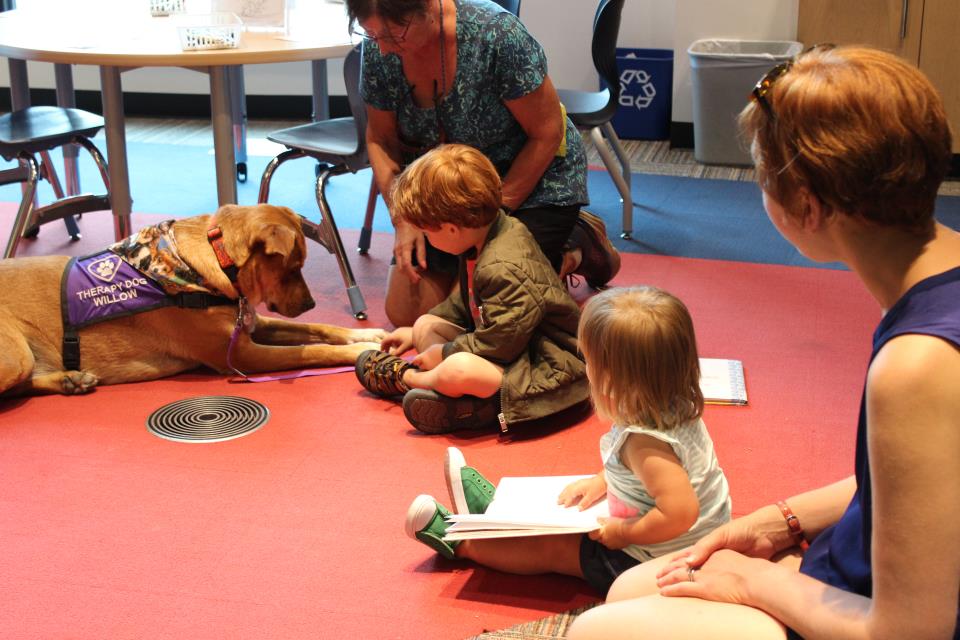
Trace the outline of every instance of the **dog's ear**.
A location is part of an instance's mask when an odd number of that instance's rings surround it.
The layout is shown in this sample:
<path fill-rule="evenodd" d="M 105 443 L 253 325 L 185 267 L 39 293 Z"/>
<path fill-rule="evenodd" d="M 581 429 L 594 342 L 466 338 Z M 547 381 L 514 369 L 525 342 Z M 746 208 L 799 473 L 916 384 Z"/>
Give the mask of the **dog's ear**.
<path fill-rule="evenodd" d="M 288 226 L 273 224 L 264 227 L 258 234 L 266 255 L 279 255 L 283 257 L 285 263 L 292 254 L 296 246 L 297 236 L 296 232 Z"/>

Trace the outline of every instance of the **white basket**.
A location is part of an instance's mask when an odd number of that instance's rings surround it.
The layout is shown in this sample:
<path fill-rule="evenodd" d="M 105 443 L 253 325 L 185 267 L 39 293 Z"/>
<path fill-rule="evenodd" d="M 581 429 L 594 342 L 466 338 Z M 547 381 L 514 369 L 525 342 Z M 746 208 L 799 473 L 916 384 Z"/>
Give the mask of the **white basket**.
<path fill-rule="evenodd" d="M 183 51 L 234 48 L 239 47 L 243 24 L 241 20 L 233 13 L 220 12 L 203 15 L 190 15 L 180 16 L 178 20 L 178 31 Z"/>
<path fill-rule="evenodd" d="M 149 0 L 151 15 L 155 17 L 167 16 L 173 14 L 180 14 L 186 12 L 186 0 Z"/>

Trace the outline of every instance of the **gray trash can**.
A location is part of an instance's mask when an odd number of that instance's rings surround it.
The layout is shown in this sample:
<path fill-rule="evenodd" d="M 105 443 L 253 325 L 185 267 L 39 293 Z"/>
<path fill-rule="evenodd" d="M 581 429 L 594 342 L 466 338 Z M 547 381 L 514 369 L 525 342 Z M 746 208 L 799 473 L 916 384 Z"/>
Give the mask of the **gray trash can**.
<path fill-rule="evenodd" d="M 736 118 L 748 101 L 750 93 L 760 78 L 775 65 L 800 53 L 802 49 L 801 43 L 793 41 L 760 41 L 706 39 L 695 41 L 688 50 L 691 67 L 695 156 L 697 161 L 710 164 L 752 165 L 747 141 L 740 141 Z"/>

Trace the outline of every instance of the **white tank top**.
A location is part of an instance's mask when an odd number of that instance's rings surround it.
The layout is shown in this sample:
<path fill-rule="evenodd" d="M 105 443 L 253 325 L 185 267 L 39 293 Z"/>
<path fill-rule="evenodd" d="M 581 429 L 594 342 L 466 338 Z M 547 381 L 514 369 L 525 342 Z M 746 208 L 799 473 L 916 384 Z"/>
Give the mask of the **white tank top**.
<path fill-rule="evenodd" d="M 630 433 L 644 434 L 669 444 L 685 470 L 699 502 L 700 510 L 698 519 L 686 533 L 665 542 L 646 545 L 630 545 L 622 551 L 642 561 L 677 551 L 691 545 L 715 528 L 731 519 L 731 503 L 728 484 L 716 457 L 712 441 L 702 420 L 698 419 L 666 431 L 638 426 L 613 426 L 610 431 L 601 437 L 600 446 L 608 489 L 607 496 L 612 517 L 640 517 L 656 505 L 639 478 L 620 459 L 620 451 Z"/>

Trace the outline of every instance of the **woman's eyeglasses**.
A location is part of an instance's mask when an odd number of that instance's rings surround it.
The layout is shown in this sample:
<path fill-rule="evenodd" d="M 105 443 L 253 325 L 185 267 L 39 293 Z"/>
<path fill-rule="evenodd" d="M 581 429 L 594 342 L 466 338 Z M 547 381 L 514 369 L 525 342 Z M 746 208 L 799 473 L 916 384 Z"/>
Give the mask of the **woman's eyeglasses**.
<path fill-rule="evenodd" d="M 392 34 L 389 30 L 384 34 L 378 34 L 362 30 L 353 29 L 352 34 L 370 41 L 377 42 L 386 41 L 390 43 L 399 45 L 405 42 L 407 33 L 413 20 L 408 20 L 405 24 L 402 31 L 399 35 Z"/>

